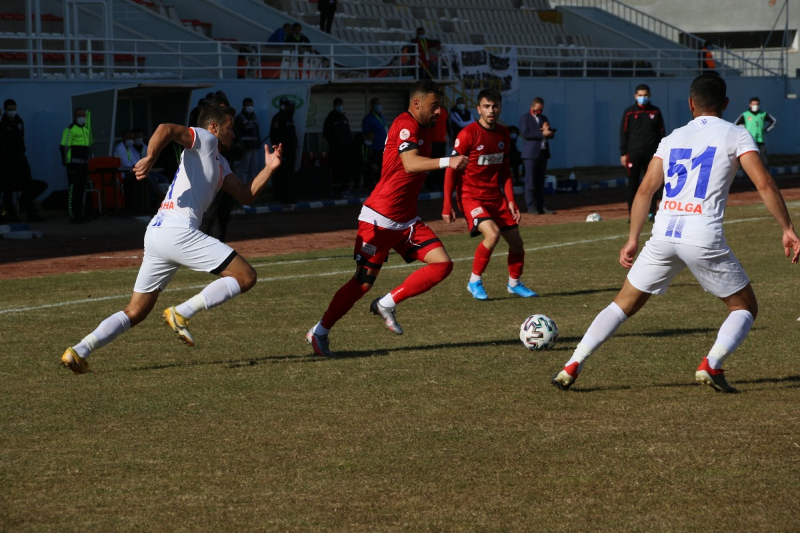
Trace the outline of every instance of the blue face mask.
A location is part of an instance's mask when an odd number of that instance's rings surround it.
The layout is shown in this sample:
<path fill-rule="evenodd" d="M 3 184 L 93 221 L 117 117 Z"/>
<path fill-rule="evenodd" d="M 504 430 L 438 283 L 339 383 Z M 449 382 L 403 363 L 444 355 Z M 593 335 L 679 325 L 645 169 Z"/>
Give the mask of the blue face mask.
<path fill-rule="evenodd" d="M 338 106 L 334 106 L 336 107 L 334 108 L 337 112 L 342 113 L 344 112 L 344 106 L 340 106 L 342 105 Z"/>
<path fill-rule="evenodd" d="M 377 105 L 373 106 L 373 109 L 375 113 L 381 113 L 382 107 L 382 105 L 380 104 L 375 104 Z"/>
<path fill-rule="evenodd" d="M 515 133 L 511 133 L 510 135 L 510 139 L 513 140 L 515 140 L 516 139 L 518 135 Z"/>
<path fill-rule="evenodd" d="M 648 104 L 650 99 L 646 96 L 638 96 L 637 98 L 636 96 L 637 103 L 642 106 Z"/>

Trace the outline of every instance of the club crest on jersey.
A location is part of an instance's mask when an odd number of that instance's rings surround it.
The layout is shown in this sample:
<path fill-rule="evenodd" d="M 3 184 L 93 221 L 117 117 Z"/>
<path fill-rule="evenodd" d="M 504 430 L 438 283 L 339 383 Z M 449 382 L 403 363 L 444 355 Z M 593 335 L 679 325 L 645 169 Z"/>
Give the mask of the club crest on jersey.
<path fill-rule="evenodd" d="M 472 217 L 476 217 L 480 214 L 484 213 L 484 209 L 481 207 L 475 207 L 470 213 L 470 214 Z"/>
<path fill-rule="evenodd" d="M 424 143 L 424 139 L 420 139 L 418 143 L 419 146 L 422 146 Z"/>
<path fill-rule="evenodd" d="M 399 136 L 401 140 L 405 140 L 409 139 L 410 135 L 410 133 L 408 129 L 402 129 L 399 134 Z"/>
<path fill-rule="evenodd" d="M 655 118 L 655 114 L 649 114 L 650 119 L 653 120 Z"/>
<path fill-rule="evenodd" d="M 498 143 L 498 148 L 502 150 L 503 149 L 505 145 L 502 141 Z"/>
<path fill-rule="evenodd" d="M 481 151 L 484 147 L 484 145 L 480 144 L 482 145 L 479 145 L 476 149 L 477 151 Z"/>
<path fill-rule="evenodd" d="M 361 249 L 362 252 L 371 256 L 375 254 L 377 250 L 376 246 L 368 243 L 363 243 Z"/>
<path fill-rule="evenodd" d="M 457 148 L 460 144 L 460 139 L 457 138 L 455 141 L 454 146 L 454 148 Z"/>

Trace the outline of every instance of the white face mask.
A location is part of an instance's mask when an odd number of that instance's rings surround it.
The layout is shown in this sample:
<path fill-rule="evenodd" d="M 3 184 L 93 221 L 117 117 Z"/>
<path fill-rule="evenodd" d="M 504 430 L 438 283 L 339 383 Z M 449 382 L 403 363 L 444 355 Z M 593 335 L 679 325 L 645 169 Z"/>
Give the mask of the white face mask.
<path fill-rule="evenodd" d="M 252 114 L 254 111 L 254 106 L 246 106 L 245 108 L 245 112 L 249 113 L 247 114 Z"/>
<path fill-rule="evenodd" d="M 750 108 L 751 112 L 756 113 L 759 111 L 759 105 L 755 104 L 753 105 L 751 105 Z"/>
<path fill-rule="evenodd" d="M 364 139 L 366 140 L 362 141 L 364 142 L 364 145 L 369 147 L 370 146 L 373 144 L 373 141 Z"/>
<path fill-rule="evenodd" d="M 16 110 L 9 110 L 11 111 L 7 111 L 6 114 L 9 118 L 13 118 L 16 116 L 17 112 Z"/>
<path fill-rule="evenodd" d="M 137 145 L 143 145 L 143 138 L 137 138 L 134 140 L 134 144 Z"/>
<path fill-rule="evenodd" d="M 126 139 L 124 145 L 129 148 L 133 146 L 134 144 L 134 140 L 132 139 Z"/>
<path fill-rule="evenodd" d="M 84 117 L 78 117 L 76 120 L 76 124 L 79 126 L 84 126 L 86 122 L 86 118 Z"/>

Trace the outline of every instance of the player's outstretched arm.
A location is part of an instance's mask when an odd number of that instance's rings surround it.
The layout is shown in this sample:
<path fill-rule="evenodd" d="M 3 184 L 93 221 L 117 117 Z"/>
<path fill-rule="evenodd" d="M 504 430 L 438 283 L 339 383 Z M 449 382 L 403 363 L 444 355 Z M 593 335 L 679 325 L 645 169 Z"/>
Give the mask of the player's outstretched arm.
<path fill-rule="evenodd" d="M 763 202 L 772 215 L 778 222 L 783 230 L 782 243 L 784 247 L 786 257 L 792 256 L 792 263 L 796 264 L 800 255 L 800 238 L 796 233 L 783 198 L 775 182 L 765 168 L 757 152 L 752 151 L 744 154 L 739 158 L 742 167 L 756 187 Z"/>
<path fill-rule="evenodd" d="M 273 173 L 282 164 L 282 145 L 278 145 L 272 151 L 268 145 L 264 145 L 265 161 L 265 166 L 253 180 L 250 184 L 245 184 L 233 174 L 226 176 L 222 185 L 222 189 L 229 193 L 239 202 L 244 205 L 249 205 L 259 197 Z"/>
<path fill-rule="evenodd" d="M 662 159 L 654 157 L 651 161 L 634 199 L 631 210 L 629 237 L 627 242 L 620 251 L 620 264 L 625 268 L 630 268 L 633 264 L 634 259 L 638 250 L 638 242 L 648 214 L 651 201 L 653 196 L 664 184 L 664 179 Z"/>
<path fill-rule="evenodd" d="M 466 167 L 468 161 L 467 157 L 459 155 L 441 158 L 429 158 L 420 155 L 418 148 L 400 153 L 400 158 L 406 172 L 411 173 L 417 173 L 433 171 L 443 168 L 450 168 L 461 171 Z"/>
<path fill-rule="evenodd" d="M 145 179 L 157 160 L 163 148 L 173 141 L 187 147 L 191 147 L 194 141 L 194 133 L 190 128 L 175 124 L 160 124 L 152 136 L 148 148 L 148 152 L 146 156 L 139 160 L 133 168 L 134 174 L 137 180 Z"/>

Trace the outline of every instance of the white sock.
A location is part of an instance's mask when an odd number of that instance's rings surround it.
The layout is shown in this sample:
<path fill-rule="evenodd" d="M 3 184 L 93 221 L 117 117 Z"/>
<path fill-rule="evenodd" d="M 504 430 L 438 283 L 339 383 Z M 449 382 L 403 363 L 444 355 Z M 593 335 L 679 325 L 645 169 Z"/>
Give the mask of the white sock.
<path fill-rule="evenodd" d="M 712 369 L 720 369 L 724 363 L 725 359 L 740 346 L 747 336 L 754 322 L 754 317 L 748 310 L 737 310 L 731 312 L 720 328 L 717 338 L 707 357 L 709 365 Z"/>
<path fill-rule="evenodd" d="M 380 299 L 379 304 L 384 307 L 387 308 L 392 308 L 396 307 L 396 304 L 392 297 L 391 293 L 387 293 L 385 296 Z"/>
<path fill-rule="evenodd" d="M 481 281 L 482 277 L 481 275 L 476 275 L 478 274 L 471 273 L 470 279 L 469 282 L 472 283 L 476 282 L 477 281 Z"/>
<path fill-rule="evenodd" d="M 232 277 L 227 276 L 216 280 L 204 288 L 201 292 L 182 304 L 176 306 L 176 311 L 187 319 L 191 318 L 199 311 L 212 308 L 219 305 L 241 293 L 241 289 L 237 281 Z"/>
<path fill-rule="evenodd" d="M 628 318 L 619 306 L 613 301 L 609 306 L 600 312 L 588 329 L 576 348 L 572 356 L 565 366 L 567 366 L 577 361 L 579 364 L 578 371 L 580 371 L 584 363 L 594 351 L 613 335 L 623 322 Z"/>
<path fill-rule="evenodd" d="M 109 317 L 99 324 L 97 328 L 79 343 L 73 347 L 80 357 L 86 358 L 94 350 L 103 347 L 112 341 L 121 334 L 130 329 L 131 325 L 129 318 L 122 310 Z"/>
<path fill-rule="evenodd" d="M 509 277 L 508 285 L 511 287 L 516 287 L 519 283 L 519 279 L 517 279 Z"/>
<path fill-rule="evenodd" d="M 330 331 L 329 329 L 322 326 L 321 321 L 313 328 L 313 334 L 320 335 L 327 335 L 331 332 Z"/>

